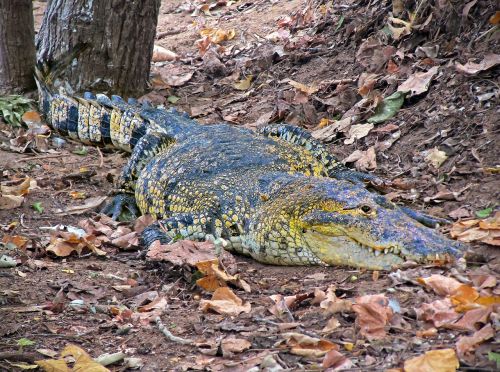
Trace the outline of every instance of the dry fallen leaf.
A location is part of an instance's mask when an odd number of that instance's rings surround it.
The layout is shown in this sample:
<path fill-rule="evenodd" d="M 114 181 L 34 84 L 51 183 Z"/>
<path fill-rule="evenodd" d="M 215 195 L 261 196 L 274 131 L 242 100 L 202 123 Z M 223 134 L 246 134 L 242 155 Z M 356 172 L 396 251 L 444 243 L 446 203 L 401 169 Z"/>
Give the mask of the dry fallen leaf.
<path fill-rule="evenodd" d="M 428 149 L 426 156 L 425 155 L 425 160 L 429 163 L 435 168 L 437 169 L 446 161 L 448 157 L 445 152 L 440 150 L 436 147 L 433 148 L 429 150 Z"/>
<path fill-rule="evenodd" d="M 351 300 L 345 299 L 339 299 L 335 294 L 335 286 L 331 285 L 327 290 L 325 297 L 320 303 L 320 308 L 324 309 L 327 314 L 332 314 L 342 312 L 353 312 L 352 306 L 353 304 Z"/>
<path fill-rule="evenodd" d="M 369 36 L 360 46 L 356 54 L 356 59 L 367 71 L 375 73 L 380 72 L 384 66 L 394 54 L 397 49 L 392 46 L 386 46 L 375 36 Z"/>
<path fill-rule="evenodd" d="M 251 85 L 252 79 L 253 81 L 253 77 L 252 75 L 248 75 L 245 79 L 240 80 L 234 83 L 233 86 L 235 89 L 243 91 L 249 89 Z"/>
<path fill-rule="evenodd" d="M 349 132 L 346 139 L 344 140 L 344 144 L 351 144 L 355 142 L 355 141 L 364 137 L 367 136 L 370 131 L 374 128 L 374 124 L 368 123 L 364 124 L 361 124 L 353 125 L 349 128 Z"/>
<path fill-rule="evenodd" d="M 6 182 L 0 185 L 0 210 L 7 210 L 16 208 L 22 205 L 24 199 L 24 195 L 28 194 L 30 190 L 37 188 L 37 184 L 35 180 L 27 176 L 22 182 L 16 185 L 11 185 Z"/>
<path fill-rule="evenodd" d="M 357 315 L 356 319 L 356 323 L 360 330 L 360 334 L 369 340 L 380 339 L 386 337 L 386 332 L 385 327 L 387 326 L 393 315 L 393 311 L 389 305 L 389 301 L 385 295 L 366 295 L 355 299 L 355 303 L 352 307 L 354 311 Z"/>
<path fill-rule="evenodd" d="M 153 62 L 174 61 L 178 59 L 179 57 L 176 53 L 163 47 L 156 45 L 154 45 L 152 60 Z"/>
<path fill-rule="evenodd" d="M 109 372 L 109 370 L 94 360 L 81 348 L 75 345 L 68 344 L 61 353 L 61 359 L 56 359 L 58 360 L 51 359 L 35 361 L 35 363 L 47 372 L 69 372 L 73 371 L 100 372 Z M 64 358 L 68 356 L 71 356 L 75 361 L 72 369 L 68 368 Z"/>
<path fill-rule="evenodd" d="M 239 338 L 226 338 L 221 341 L 221 347 L 222 353 L 224 357 L 232 356 L 235 353 L 240 353 L 244 351 L 249 349 L 252 345 L 248 340 Z"/>
<path fill-rule="evenodd" d="M 28 238 L 18 235 L 11 235 L 5 234 L 2 239 L 2 243 L 8 247 L 9 247 L 8 244 L 14 245 L 16 249 L 22 249 L 25 247 L 29 240 Z"/>
<path fill-rule="evenodd" d="M 484 327 L 477 331 L 471 336 L 461 336 L 458 340 L 456 346 L 457 352 L 461 360 L 462 359 L 466 358 L 466 355 L 475 349 L 477 345 L 495 336 L 495 332 L 490 323 L 484 326 Z"/>
<path fill-rule="evenodd" d="M 433 78 L 438 72 L 439 66 L 435 66 L 430 69 L 426 72 L 419 72 L 412 75 L 405 81 L 399 86 L 397 90 L 405 93 L 409 92 L 409 97 L 421 94 L 427 91 L 429 87 L 430 83 Z"/>
<path fill-rule="evenodd" d="M 454 294 L 463 284 L 455 279 L 438 274 L 434 274 L 429 277 L 425 278 L 418 278 L 417 281 L 421 284 L 431 289 L 436 293 L 443 296 L 450 295 Z"/>
<path fill-rule="evenodd" d="M 305 95 L 310 95 L 316 93 L 319 89 L 320 88 L 316 85 L 315 84 L 308 86 L 304 84 L 297 82 L 293 80 L 289 80 L 288 83 L 294 87 L 296 89 L 301 92 L 307 94 Z"/>
<path fill-rule="evenodd" d="M 220 287 L 214 292 L 211 300 L 201 300 L 199 306 L 202 311 L 207 312 L 211 310 L 223 315 L 236 316 L 242 313 L 249 313 L 251 309 L 251 306 L 249 302 L 244 303 L 230 288 L 226 287 Z"/>
<path fill-rule="evenodd" d="M 447 298 L 443 300 L 437 300 L 430 303 L 423 303 L 420 307 L 415 309 L 417 315 L 417 319 L 432 323 L 433 327 L 439 327 L 451 324 L 457 320 L 461 315 L 454 310 L 451 301 Z"/>
<path fill-rule="evenodd" d="M 343 160 L 344 163 L 354 162 L 355 168 L 361 171 L 373 170 L 377 168 L 375 146 L 371 146 L 368 150 L 364 151 L 360 150 L 356 150 Z"/>
<path fill-rule="evenodd" d="M 23 196 L 9 195 L 0 195 L 0 210 L 7 210 L 16 208 L 22 205 L 24 198 Z"/>
<path fill-rule="evenodd" d="M 439 350 L 432 350 L 427 352 L 423 355 L 404 361 L 404 372 L 455 372 L 459 366 L 459 362 L 455 352 L 453 349 L 443 349 Z"/>
<path fill-rule="evenodd" d="M 63 209 L 57 209 L 54 213 L 58 215 L 69 215 L 82 214 L 86 212 L 94 209 L 98 207 L 103 204 L 103 202 L 108 198 L 105 196 L 99 196 L 97 197 L 93 197 L 88 199 L 84 204 L 80 205 L 68 206 Z"/>
<path fill-rule="evenodd" d="M 103 256 L 107 254 L 95 245 L 96 237 L 93 235 L 86 234 L 82 229 L 80 233 L 75 230 L 63 231 L 59 230 L 51 231 L 50 243 L 45 249 L 46 251 L 54 254 L 58 257 L 66 257 L 74 253 L 80 255 L 85 251 L 89 251 L 98 255 L 99 256 Z"/>
<path fill-rule="evenodd" d="M 315 358 L 320 357 L 324 355 L 328 352 L 332 350 L 338 350 L 338 345 L 335 344 L 327 340 L 317 338 L 305 335 L 300 333 L 291 332 L 283 334 L 284 339 L 285 338 L 287 346 L 291 347 L 290 353 L 306 357 L 311 357 Z"/>
<path fill-rule="evenodd" d="M 214 292 L 217 288 L 221 287 L 226 286 L 226 283 L 230 283 L 246 291 L 246 292 L 250 292 L 250 286 L 243 280 L 237 275 L 231 275 L 227 273 L 224 269 L 219 268 L 219 259 L 212 259 L 205 261 L 201 261 L 195 264 L 198 270 L 199 271 L 206 276 L 197 280 L 196 284 L 202 288 L 210 292 Z"/>
<path fill-rule="evenodd" d="M 462 318 L 454 323 L 448 325 L 448 327 L 454 329 L 465 330 L 476 331 L 476 326 L 479 322 L 484 324 L 488 322 L 489 317 L 493 310 L 493 306 L 481 306 L 481 307 L 467 311 Z"/>
<path fill-rule="evenodd" d="M 195 268 L 197 263 L 203 261 L 207 261 L 216 259 L 214 247 L 214 244 L 210 242 L 195 242 L 187 240 L 180 240 L 171 244 L 163 245 L 158 241 L 153 242 L 147 252 L 147 259 L 151 261 L 164 261 L 169 262 L 177 266 L 187 265 Z"/>
<path fill-rule="evenodd" d="M 168 75 L 164 76 L 164 82 L 170 86 L 175 87 L 181 86 L 187 83 L 193 76 L 194 72 L 187 72 L 186 74 L 180 75 Z"/>
<path fill-rule="evenodd" d="M 500 54 L 487 54 L 482 61 L 478 63 L 472 62 L 468 62 L 464 65 L 457 62 L 455 66 L 457 71 L 463 73 L 470 75 L 475 75 L 480 72 L 491 68 L 495 66 L 500 63 Z"/>
<path fill-rule="evenodd" d="M 494 215 L 483 220 L 475 219 L 455 222 L 452 226 L 450 232 L 451 237 L 463 242 L 470 242 L 477 241 L 496 246 L 500 246 L 500 211 L 497 211 Z"/>
<path fill-rule="evenodd" d="M 328 371 L 337 371 L 352 368 L 353 364 L 350 359 L 349 359 L 343 355 L 338 351 L 333 349 L 328 351 L 323 360 L 322 365 L 323 368 L 328 369 Z"/>
<path fill-rule="evenodd" d="M 324 333 L 330 333 L 334 331 L 336 329 L 342 325 L 340 323 L 334 316 L 327 321 L 327 323 L 321 332 Z"/>
<path fill-rule="evenodd" d="M 236 31 L 233 29 L 228 30 L 209 28 L 208 28 L 200 30 L 200 36 L 209 38 L 210 41 L 215 44 L 219 44 L 224 41 L 233 39 L 236 35 Z"/>

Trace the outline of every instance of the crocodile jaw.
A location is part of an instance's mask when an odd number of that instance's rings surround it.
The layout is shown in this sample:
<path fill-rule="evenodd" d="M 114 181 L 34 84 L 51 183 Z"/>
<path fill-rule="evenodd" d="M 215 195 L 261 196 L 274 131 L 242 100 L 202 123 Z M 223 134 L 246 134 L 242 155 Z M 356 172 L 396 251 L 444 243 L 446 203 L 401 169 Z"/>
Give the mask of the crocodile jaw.
<path fill-rule="evenodd" d="M 325 235 L 313 230 L 310 230 L 304 233 L 304 239 L 307 243 L 309 250 L 319 258 L 323 264 L 334 266 L 347 266 L 377 270 L 391 270 L 400 266 L 405 262 L 405 258 L 398 254 L 371 249 L 367 246 L 364 246 L 358 242 L 345 236 L 331 236 Z"/>

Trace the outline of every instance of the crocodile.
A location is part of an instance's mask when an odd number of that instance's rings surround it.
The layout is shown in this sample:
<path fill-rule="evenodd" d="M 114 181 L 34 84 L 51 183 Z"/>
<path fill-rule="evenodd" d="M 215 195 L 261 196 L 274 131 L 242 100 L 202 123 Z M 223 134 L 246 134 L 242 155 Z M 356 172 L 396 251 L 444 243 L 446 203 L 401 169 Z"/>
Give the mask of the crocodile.
<path fill-rule="evenodd" d="M 132 153 L 116 186 L 116 196 L 103 212 L 116 219 L 125 208 L 134 215 L 151 214 L 156 221 L 142 232 L 141 244 L 147 248 L 156 240 L 166 244 L 177 239 L 203 240 L 209 237 L 226 250 L 249 256 L 262 263 L 278 265 L 326 265 L 385 270 L 391 270 L 402 266 L 409 261 L 420 263 L 451 261 L 463 255 L 465 246 L 442 235 L 435 227 L 441 220 L 394 203 L 366 185 L 381 181 L 374 175 L 353 170 L 345 166 L 305 130 L 288 124 L 268 124 L 256 131 L 223 123 L 203 125 L 176 111 L 157 108 L 115 96 L 87 93 L 80 98 L 56 91 L 38 78 L 40 110 L 51 127 L 59 134 L 87 144 L 114 148 Z"/>

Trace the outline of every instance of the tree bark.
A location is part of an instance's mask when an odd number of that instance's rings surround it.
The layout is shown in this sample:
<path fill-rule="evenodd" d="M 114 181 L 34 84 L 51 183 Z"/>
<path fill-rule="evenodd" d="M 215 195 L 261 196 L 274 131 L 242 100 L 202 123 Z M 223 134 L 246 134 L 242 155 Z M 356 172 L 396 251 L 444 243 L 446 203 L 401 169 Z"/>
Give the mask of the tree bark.
<path fill-rule="evenodd" d="M 50 0 L 37 39 L 37 61 L 48 66 L 49 70 L 56 70 L 55 78 L 68 83 L 77 92 L 90 91 L 121 95 L 126 97 L 142 95 L 147 88 L 150 68 L 160 4 L 161 0 L 114 0 L 100 1 L 78 0 Z"/>
<path fill-rule="evenodd" d="M 34 88 L 33 69 L 35 61 L 34 27 L 32 3 L 32 0 L 0 0 L 0 95 L 16 93 Z"/>

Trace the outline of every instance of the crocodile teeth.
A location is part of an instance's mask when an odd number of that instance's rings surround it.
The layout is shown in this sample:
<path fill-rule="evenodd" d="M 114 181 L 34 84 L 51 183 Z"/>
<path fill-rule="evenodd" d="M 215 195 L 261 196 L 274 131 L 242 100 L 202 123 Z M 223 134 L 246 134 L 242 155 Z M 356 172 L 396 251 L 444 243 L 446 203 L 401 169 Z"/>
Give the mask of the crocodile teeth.
<path fill-rule="evenodd" d="M 374 250 L 376 251 L 374 253 L 376 257 L 377 257 L 382 253 L 378 250 Z"/>
<path fill-rule="evenodd" d="M 389 249 L 387 248 L 384 249 L 384 254 L 388 254 L 389 253 Z"/>

